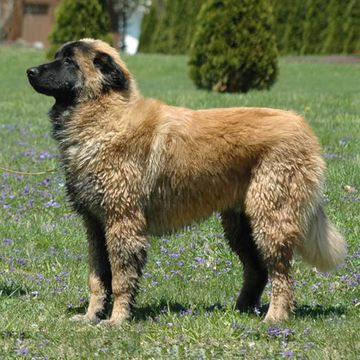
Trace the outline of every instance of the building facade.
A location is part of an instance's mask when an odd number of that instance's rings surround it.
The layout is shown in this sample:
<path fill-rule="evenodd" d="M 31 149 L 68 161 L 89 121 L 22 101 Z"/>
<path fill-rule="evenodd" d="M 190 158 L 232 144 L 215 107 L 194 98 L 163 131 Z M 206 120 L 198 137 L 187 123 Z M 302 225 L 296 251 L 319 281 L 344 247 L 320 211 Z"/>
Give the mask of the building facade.
<path fill-rule="evenodd" d="M 54 16 L 55 8 L 61 0 L 15 0 L 11 1 L 5 0 L 0 0 L 0 14 L 3 18 L 4 25 L 3 23 L 2 35 L 6 40 L 15 41 L 20 39 L 31 44 L 35 44 L 39 47 L 46 47 L 48 44 L 48 37 L 54 22 Z M 9 6 L 11 6 L 11 12 L 9 17 Z"/>
<path fill-rule="evenodd" d="M 36 47 L 43 48 L 48 46 L 48 38 L 55 20 L 54 17 L 55 9 L 61 0 L 0 0 L 0 40 L 16 41 L 20 40 Z M 145 6 L 139 6 L 132 14 L 128 20 L 125 35 L 125 52 L 132 54 L 136 54 L 139 41 L 141 21 L 146 10 Z M 118 27 L 121 28 L 121 23 Z"/>

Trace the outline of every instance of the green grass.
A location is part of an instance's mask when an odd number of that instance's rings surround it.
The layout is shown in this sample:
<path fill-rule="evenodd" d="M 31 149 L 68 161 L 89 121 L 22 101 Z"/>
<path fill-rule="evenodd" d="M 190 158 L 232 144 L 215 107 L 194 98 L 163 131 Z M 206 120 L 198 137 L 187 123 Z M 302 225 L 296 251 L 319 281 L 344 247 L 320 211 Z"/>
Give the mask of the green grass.
<path fill-rule="evenodd" d="M 347 238 L 350 254 L 344 267 L 330 274 L 321 275 L 296 260 L 293 273 L 296 283 L 297 310 L 287 323 L 274 327 L 264 324 L 259 316 L 239 314 L 234 308 L 237 293 L 241 285 L 242 271 L 237 258 L 228 250 L 217 216 L 176 235 L 152 239 L 148 263 L 141 283 L 134 319 L 120 328 L 102 328 L 69 322 L 69 317 L 79 311 L 85 311 L 87 299 L 87 244 L 79 218 L 72 214 L 64 195 L 64 180 L 60 171 L 41 176 L 19 176 L 0 173 L 0 359 L 24 358 L 75 359 L 185 359 L 280 359 L 285 358 L 308 359 L 357 359 L 360 352 L 359 325 L 360 293 L 359 289 L 360 275 L 359 229 L 360 219 L 360 126 L 359 65 L 296 63 L 281 62 L 279 81 L 270 92 L 252 92 L 246 95 L 222 95 L 197 90 L 187 77 L 186 58 L 149 55 L 125 58 L 145 95 L 159 98 L 171 104 L 196 108 L 238 106 L 262 106 L 292 109 L 306 116 L 322 143 L 328 167 L 326 186 L 327 212 Z M 25 74 L 26 67 L 44 62 L 43 52 L 18 48 L 0 48 L 0 166 L 19 170 L 40 171 L 56 167 L 58 163 L 56 145 L 49 135 L 50 125 L 46 113 L 53 101 L 34 92 L 28 84 Z M 344 191 L 346 184 L 355 187 L 355 192 Z M 262 300 L 267 303 L 269 287 Z"/>

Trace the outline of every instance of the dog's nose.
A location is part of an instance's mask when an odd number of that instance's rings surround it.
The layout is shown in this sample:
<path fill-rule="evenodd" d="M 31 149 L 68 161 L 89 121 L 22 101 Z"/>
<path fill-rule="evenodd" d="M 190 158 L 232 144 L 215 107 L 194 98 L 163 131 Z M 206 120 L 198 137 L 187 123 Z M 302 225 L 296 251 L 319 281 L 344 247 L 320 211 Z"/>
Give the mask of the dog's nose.
<path fill-rule="evenodd" d="M 34 67 L 27 69 L 27 73 L 28 77 L 36 77 L 39 73 L 39 69 L 37 67 Z"/>

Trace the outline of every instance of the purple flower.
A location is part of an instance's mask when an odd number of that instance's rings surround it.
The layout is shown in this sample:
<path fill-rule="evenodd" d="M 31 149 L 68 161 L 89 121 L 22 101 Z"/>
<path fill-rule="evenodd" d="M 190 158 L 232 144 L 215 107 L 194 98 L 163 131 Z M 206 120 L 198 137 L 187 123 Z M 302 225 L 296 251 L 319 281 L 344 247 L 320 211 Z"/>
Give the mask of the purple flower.
<path fill-rule="evenodd" d="M 292 357 L 294 356 L 294 352 L 290 350 L 286 351 L 285 351 L 280 354 L 283 355 L 285 357 Z"/>
<path fill-rule="evenodd" d="M 61 207 L 61 205 L 53 200 L 51 200 L 46 203 L 45 204 L 46 207 Z"/>
<path fill-rule="evenodd" d="M 40 347 L 48 345 L 50 342 L 48 339 L 44 339 L 40 341 L 39 344 Z"/>
<path fill-rule="evenodd" d="M 343 145 L 342 146 L 346 145 L 346 140 L 342 139 L 339 140 L 339 145 Z"/>
<path fill-rule="evenodd" d="M 242 327 L 239 323 L 235 322 L 234 321 L 231 325 L 232 328 L 235 329 L 241 329 Z"/>
<path fill-rule="evenodd" d="M 183 316 L 188 316 L 193 315 L 193 310 L 191 309 L 183 309 L 185 310 L 181 310 L 180 314 Z"/>
<path fill-rule="evenodd" d="M 358 284 L 356 280 L 348 280 L 347 283 L 349 286 L 357 286 L 357 284 Z"/>
<path fill-rule="evenodd" d="M 12 239 L 8 238 L 3 238 L 3 243 L 6 245 L 11 245 L 13 243 Z"/>
<path fill-rule="evenodd" d="M 292 333 L 292 332 L 290 329 L 286 328 L 283 329 L 275 327 L 269 327 L 267 331 L 267 333 L 268 335 L 273 337 L 284 336 L 285 338 L 289 337 Z"/>
<path fill-rule="evenodd" d="M 161 246 L 161 252 L 166 254 L 167 252 L 168 254 L 168 249 L 164 248 L 166 247 Z"/>
<path fill-rule="evenodd" d="M 200 257 L 195 257 L 194 260 L 199 263 L 204 263 L 205 261 L 205 259 Z"/>
<path fill-rule="evenodd" d="M 50 180 L 51 179 L 47 178 L 41 181 L 41 183 L 42 185 L 47 186 L 49 185 L 50 181 Z"/>
<path fill-rule="evenodd" d="M 21 348 L 17 350 L 15 350 L 18 355 L 25 356 L 29 353 L 29 349 L 27 348 Z"/>
<path fill-rule="evenodd" d="M 304 349 L 307 350 L 313 347 L 315 345 L 311 342 L 306 342 L 304 345 Z"/>
<path fill-rule="evenodd" d="M 49 158 L 52 158 L 52 156 L 49 152 L 45 151 L 41 151 L 43 152 L 40 152 L 39 157 L 41 160 Z"/>
<path fill-rule="evenodd" d="M 323 157 L 327 159 L 336 159 L 341 157 L 337 154 L 333 153 L 323 153 Z"/>
<path fill-rule="evenodd" d="M 274 327 L 269 327 L 267 331 L 267 333 L 270 337 L 271 336 L 275 337 L 281 334 L 281 329 Z"/>
<path fill-rule="evenodd" d="M 27 265 L 26 264 L 26 260 L 22 258 L 19 258 L 16 260 L 18 265 L 23 266 Z"/>

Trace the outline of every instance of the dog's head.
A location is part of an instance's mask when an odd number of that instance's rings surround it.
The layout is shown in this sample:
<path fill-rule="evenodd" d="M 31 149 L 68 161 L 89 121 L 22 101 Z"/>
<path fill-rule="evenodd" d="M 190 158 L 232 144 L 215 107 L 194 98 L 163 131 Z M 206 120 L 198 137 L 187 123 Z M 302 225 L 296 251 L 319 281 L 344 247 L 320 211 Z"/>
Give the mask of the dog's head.
<path fill-rule="evenodd" d="M 35 90 L 40 93 L 53 97 L 58 101 L 68 103 L 84 101 L 102 96 L 110 91 L 120 92 L 127 97 L 132 86 L 132 79 L 130 74 L 125 65 L 120 58 L 116 50 L 102 41 L 90 39 L 83 39 L 83 40 L 66 43 L 56 52 L 54 61 L 36 67 L 32 67 L 27 70 L 28 79 Z"/>

